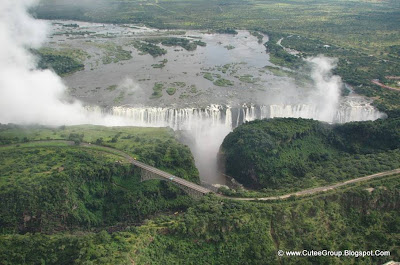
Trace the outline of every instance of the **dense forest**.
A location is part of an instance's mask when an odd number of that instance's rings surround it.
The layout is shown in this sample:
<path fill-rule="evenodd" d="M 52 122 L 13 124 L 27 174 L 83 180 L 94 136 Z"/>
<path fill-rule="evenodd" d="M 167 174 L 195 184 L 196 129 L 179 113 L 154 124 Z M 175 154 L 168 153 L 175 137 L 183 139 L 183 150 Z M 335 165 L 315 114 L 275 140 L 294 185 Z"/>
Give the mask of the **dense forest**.
<path fill-rule="evenodd" d="M 60 51 L 54 50 L 47 48 L 36 50 L 32 50 L 32 52 L 37 58 L 37 67 L 40 69 L 51 69 L 60 76 L 64 76 L 84 69 L 83 61 L 86 56 L 82 51 L 74 51 L 68 50 Z"/>
<path fill-rule="evenodd" d="M 3 264 L 165 264 L 382 264 L 387 261 L 400 259 L 399 238 L 400 231 L 398 210 L 400 206 L 399 180 L 397 176 L 383 181 L 376 181 L 348 189 L 303 199 L 297 199 L 267 203 L 255 202 L 238 202 L 218 199 L 213 196 L 192 203 L 186 211 L 159 215 L 140 224 L 123 227 L 112 227 L 97 232 L 89 231 L 83 227 L 73 232 L 6 234 L 0 235 L 0 257 Z M 279 249 L 286 251 L 308 249 L 321 250 L 325 249 L 334 251 L 376 249 L 390 251 L 390 256 L 360 257 L 349 256 L 335 257 L 280 257 L 276 254 Z M 91 202 L 92 198 L 87 197 L 87 202 Z"/>
<path fill-rule="evenodd" d="M 125 145 L 128 139 L 138 145 L 143 145 L 147 142 L 147 153 L 136 149 L 133 155 L 137 158 L 160 167 L 166 167 L 174 173 L 190 180 L 198 182 L 198 174 L 189 151 L 175 140 L 170 131 L 165 129 L 119 128 L 109 128 L 97 126 L 86 126 L 51 128 L 35 126 L 24 127 L 9 125 L 1 125 L 0 138 L 3 145 L 0 145 L 0 225 L 2 233 L 51 232 L 86 228 L 85 229 L 140 223 L 148 216 L 163 211 L 174 211 L 184 209 L 190 202 L 185 194 L 180 190 L 163 182 L 147 182 L 140 185 L 140 171 L 128 163 L 125 158 L 99 147 L 87 149 L 51 139 L 64 138 L 78 144 L 98 135 L 96 143 L 103 146 L 115 147 L 129 151 L 129 147 Z M 72 132 L 78 128 L 81 134 Z M 41 138 L 50 133 L 52 137 Z M 162 141 L 166 141 L 164 150 Z M 152 144 L 156 149 L 152 150 Z"/>
<path fill-rule="evenodd" d="M 58 74 L 62 76 L 68 74 L 84 69 L 84 65 L 78 62 L 74 59 L 70 57 L 59 55 L 40 55 L 40 60 L 38 64 L 38 68 L 41 69 L 51 69 L 53 70 Z"/>
<path fill-rule="evenodd" d="M 210 195 L 195 201 L 176 187 L 156 180 L 140 182 L 139 172 L 120 155 L 102 147 L 109 146 L 127 152 L 138 159 L 173 172 L 193 181 L 198 179 L 190 152 L 176 141 L 171 130 L 160 128 L 81 126 L 56 127 L 0 125 L 0 258 L 3 264 L 262 264 L 347 264 L 355 262 L 361 264 L 382 263 L 400 258 L 399 237 L 400 232 L 398 210 L 400 206 L 399 179 L 397 175 L 350 186 L 326 193 L 300 198 L 267 202 L 242 202 Z M 340 152 L 359 155 L 363 159 L 375 160 L 374 155 L 384 151 L 389 162 L 398 161 L 398 120 L 390 119 L 367 123 L 356 123 L 334 126 L 310 120 L 276 119 L 245 124 L 234 132 L 251 128 L 254 135 L 263 135 L 258 129 L 269 128 L 268 140 L 280 138 L 281 149 L 277 144 L 278 154 L 293 142 L 301 149 L 312 141 L 328 146 L 326 153 L 308 146 L 310 157 L 323 162 L 326 155 L 334 157 Z M 307 249 L 350 250 L 379 249 L 391 252 L 389 256 L 363 257 L 280 257 L 276 254 L 279 249 L 286 251 Z M 101 147 L 84 148 L 78 145 L 82 142 L 92 142 Z M 271 143 L 261 139 L 261 148 Z M 356 137 L 361 129 L 366 137 Z M 68 144 L 58 139 L 70 140 L 73 144 Z M 383 163 L 380 169 L 391 168 Z"/>
<path fill-rule="evenodd" d="M 227 174 L 233 177 L 246 186 L 267 191 L 283 189 L 298 189 L 336 182 L 400 167 L 400 118 L 391 118 L 383 120 L 360 122 L 353 122 L 342 125 L 332 125 L 314 120 L 285 118 L 280 119 L 260 120 L 247 123 L 237 128 L 226 137 L 221 147 L 221 158 L 225 163 Z"/>
<path fill-rule="evenodd" d="M 9 149 L 0 148 L 1 165 L 0 172 L 1 176 L 0 197 L 0 225 L 2 233 L 23 233 L 32 232 L 52 233 L 58 231 L 81 229 L 90 230 L 96 228 L 116 226 L 124 226 L 141 222 L 149 215 L 162 211 L 174 211 L 184 209 L 190 202 L 182 192 L 162 183 L 144 183 L 139 189 L 140 173 L 128 164 L 118 163 L 122 158 L 108 155 L 108 157 L 97 151 L 83 151 L 73 147 L 25 147 L 23 145 L 19 148 Z"/>
<path fill-rule="evenodd" d="M 382 264 L 391 260 L 400 261 L 400 174 L 371 180 L 312 195 L 271 201 L 241 201 L 232 197 L 211 194 L 195 200 L 173 185 L 157 180 L 141 182 L 139 171 L 122 156 L 103 147 L 111 147 L 125 152 L 136 159 L 196 183 L 201 182 L 189 148 L 178 142 L 173 131 L 165 128 L 106 127 L 85 125 L 56 127 L 5 125 L 0 124 L 0 264 L 276 264 Z M 375 78 L 387 85 L 387 76 L 400 76 L 399 32 L 400 2 L 396 0 L 189 0 L 87 0 L 81 1 L 41 0 L 38 6 L 29 11 L 37 18 L 75 20 L 108 23 L 134 23 L 162 29 L 194 29 L 235 35 L 239 29 L 248 30 L 262 42 L 262 32 L 270 38 L 264 45 L 273 65 L 268 68 L 272 73 L 283 71 L 304 79 L 302 71 L 308 67 L 303 58 L 322 54 L 339 59 L 335 72 L 357 93 L 373 98 L 375 106 L 389 115 L 387 119 L 334 125 L 307 119 L 276 119 L 248 122 L 238 127 L 225 138 L 220 150 L 220 159 L 224 162 L 226 172 L 250 190 L 228 190 L 227 195 L 244 196 L 246 192 L 257 192 L 264 195 L 284 193 L 338 182 L 400 167 L 400 93 L 370 83 Z M 81 51 L 64 49 L 41 49 L 33 51 L 40 69 L 52 69 L 62 76 L 81 70 L 89 55 Z M 154 38 L 132 43 L 137 49 L 154 57 L 166 54 L 166 50 L 155 45 L 176 46 L 192 51 L 206 43 L 178 38 Z M 387 256 L 362 257 L 348 256 L 298 257 L 278 256 L 278 251 L 304 250 L 356 251 L 374 250 L 389 251 Z M 107 52 L 102 63 L 115 63 L 132 58 L 131 53 L 116 44 L 100 46 Z M 91 143 L 97 145 L 83 149 L 80 143 Z M 298 51 L 294 56 L 287 49 Z M 155 93 L 160 90 L 155 83 Z"/>

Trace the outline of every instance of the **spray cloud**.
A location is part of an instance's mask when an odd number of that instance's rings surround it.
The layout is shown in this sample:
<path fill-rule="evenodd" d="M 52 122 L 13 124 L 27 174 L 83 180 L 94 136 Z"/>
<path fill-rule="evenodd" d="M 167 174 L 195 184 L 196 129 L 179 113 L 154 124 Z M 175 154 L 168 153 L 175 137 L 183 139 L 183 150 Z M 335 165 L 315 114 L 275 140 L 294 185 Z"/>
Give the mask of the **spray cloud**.
<path fill-rule="evenodd" d="M 122 117 L 106 116 L 87 111 L 79 101 L 69 102 L 65 100 L 66 87 L 59 76 L 49 70 L 39 70 L 35 68 L 35 58 L 29 53 L 28 48 L 38 48 L 46 38 L 47 30 L 47 24 L 42 21 L 36 20 L 28 14 L 27 9 L 36 4 L 37 0 L 3 0 L 0 4 L 0 39 L 2 46 L 0 53 L 0 123 L 38 123 L 46 125 L 81 124 L 87 123 L 109 125 L 135 125 L 138 121 Z M 341 82 L 340 77 L 330 75 L 335 64 L 335 60 L 319 56 L 307 60 L 313 65 L 312 76 L 316 89 L 312 89 L 310 94 L 305 97 L 298 92 L 294 96 L 286 89 L 280 93 L 280 98 L 287 103 L 301 103 L 315 106 L 316 112 L 304 115 L 300 113 L 297 117 L 312 118 L 330 122 L 333 120 L 339 104 Z M 209 181 L 213 182 L 216 172 L 216 157 L 220 144 L 232 128 L 226 124 L 216 124 L 211 121 L 202 121 L 198 120 L 194 128 L 186 132 L 192 139 L 191 148 L 199 168 Z M 127 78 L 118 86 L 121 90 L 134 93 L 140 93 L 141 89 L 132 79 Z M 295 102 L 289 102 L 286 98 L 290 97 L 290 101 L 298 95 L 302 97 Z M 163 126 L 167 124 L 139 124 L 143 126 Z"/>
<path fill-rule="evenodd" d="M 315 94 L 311 95 L 310 96 L 311 103 L 315 105 L 318 111 L 318 116 L 314 118 L 322 121 L 331 122 L 333 121 L 337 112 L 339 104 L 340 96 L 340 91 L 342 84 L 340 76 L 332 75 L 332 70 L 336 67 L 337 59 L 330 58 L 320 55 L 316 57 L 308 58 L 307 61 L 312 64 L 312 69 L 311 76 L 314 82 L 316 89 Z"/>
<path fill-rule="evenodd" d="M 104 117 L 98 114 L 88 112 L 79 101 L 70 102 L 65 101 L 66 88 L 60 77 L 50 70 L 37 70 L 35 57 L 27 50 L 31 48 L 38 48 L 46 38 L 47 30 L 47 23 L 33 18 L 26 11 L 31 7 L 36 4 L 37 0 L 3 0 L 0 4 L 0 40 L 2 44 L 0 51 L 0 123 L 20 123 L 24 124 L 37 123 L 48 125 L 77 124 L 92 123 L 96 124 L 113 125 L 124 123 L 123 119 L 108 116 Z"/>

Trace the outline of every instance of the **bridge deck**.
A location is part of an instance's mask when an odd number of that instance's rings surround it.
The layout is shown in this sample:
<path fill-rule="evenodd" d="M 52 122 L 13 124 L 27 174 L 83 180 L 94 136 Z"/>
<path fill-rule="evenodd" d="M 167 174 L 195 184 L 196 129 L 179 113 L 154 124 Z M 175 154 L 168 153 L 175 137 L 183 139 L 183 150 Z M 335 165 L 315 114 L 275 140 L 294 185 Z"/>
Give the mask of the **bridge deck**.
<path fill-rule="evenodd" d="M 217 194 L 217 196 L 228 199 L 249 201 L 272 200 L 284 199 L 288 198 L 292 196 L 296 196 L 309 195 L 334 189 L 353 183 L 370 180 L 381 177 L 385 176 L 396 175 L 400 174 L 400 169 L 391 170 L 349 180 L 328 186 L 326 186 L 308 189 L 284 195 L 267 197 L 240 198 L 238 197 L 229 197 L 222 195 Z M 146 170 L 147 170 L 168 181 L 173 182 L 181 186 L 184 186 L 189 188 L 200 193 L 205 194 L 213 192 L 212 190 L 206 188 L 183 179 L 153 167 L 145 164 L 136 160 L 128 154 L 120 150 L 109 147 L 93 145 L 89 143 L 81 143 L 80 146 L 87 147 L 95 147 L 110 151 L 112 153 L 116 153 L 126 158 L 130 162 L 135 165 Z M 65 140 L 40 140 L 34 142 L 38 143 L 61 142 L 70 145 L 74 145 L 74 142 Z M 18 144 L 4 145 L 0 146 L 0 147 L 11 146 L 20 146 L 19 142 Z"/>
<path fill-rule="evenodd" d="M 114 153 L 117 153 L 125 157 L 128 161 L 137 166 L 144 169 L 149 171 L 163 178 L 167 181 L 173 182 L 180 185 L 185 186 L 203 194 L 212 193 L 212 191 L 211 190 L 191 182 L 175 176 L 164 171 L 158 169 L 136 160 L 128 154 L 120 150 L 115 149 L 109 147 L 101 146 L 102 149 L 106 149 L 109 150 Z M 95 146 L 97 145 L 85 143 L 81 143 L 81 146 L 89 147 L 91 146 Z"/>
<path fill-rule="evenodd" d="M 138 161 L 130 159 L 130 162 L 139 167 L 154 173 L 168 181 L 172 182 L 188 187 L 201 193 L 206 194 L 212 192 L 212 191 L 206 188 L 191 182 L 175 176 L 166 172 Z"/>

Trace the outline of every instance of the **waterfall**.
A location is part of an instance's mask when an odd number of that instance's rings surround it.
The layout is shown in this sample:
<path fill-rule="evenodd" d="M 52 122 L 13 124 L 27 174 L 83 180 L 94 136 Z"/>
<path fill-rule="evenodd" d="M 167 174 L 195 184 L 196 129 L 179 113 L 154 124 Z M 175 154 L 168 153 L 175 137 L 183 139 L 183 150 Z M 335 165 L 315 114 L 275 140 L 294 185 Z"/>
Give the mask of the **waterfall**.
<path fill-rule="evenodd" d="M 116 106 L 106 110 L 92 109 L 95 111 L 101 111 L 111 115 L 123 117 L 131 119 L 136 126 L 145 126 L 170 127 L 176 130 L 192 130 L 198 126 L 199 122 L 207 123 L 208 126 L 224 125 L 232 129 L 243 123 L 259 119 L 281 117 L 306 118 L 321 120 L 321 110 L 317 106 L 305 104 L 284 104 L 262 105 L 245 105 L 233 107 L 222 105 L 212 105 L 202 108 L 179 108 L 157 107 L 140 107 Z M 361 98 L 351 97 L 341 101 L 338 109 L 329 122 L 332 123 L 344 123 L 354 121 L 375 120 L 379 118 L 383 118 L 385 115 L 372 106 L 371 103 Z"/>
<path fill-rule="evenodd" d="M 220 146 L 223 140 L 228 133 L 241 124 L 258 119 L 279 117 L 310 118 L 326 121 L 326 115 L 321 116 L 322 111 L 321 106 L 308 104 L 281 104 L 263 105 L 245 104 L 238 106 L 217 105 L 213 104 L 203 108 L 146 107 L 116 106 L 111 108 L 87 107 L 88 110 L 104 114 L 109 114 L 114 117 L 128 119 L 130 124 L 135 126 L 156 127 L 170 127 L 176 130 L 181 130 L 189 141 L 185 142 L 190 148 L 195 159 L 196 165 L 200 172 L 201 181 L 212 184 L 225 184 L 225 177 L 218 173 L 217 160 L 217 154 Z M 353 121 L 373 120 L 384 117 L 385 115 L 372 106 L 371 102 L 361 97 L 347 97 L 341 100 L 336 113 L 333 113 L 330 122 L 333 123 L 343 123 Z"/>

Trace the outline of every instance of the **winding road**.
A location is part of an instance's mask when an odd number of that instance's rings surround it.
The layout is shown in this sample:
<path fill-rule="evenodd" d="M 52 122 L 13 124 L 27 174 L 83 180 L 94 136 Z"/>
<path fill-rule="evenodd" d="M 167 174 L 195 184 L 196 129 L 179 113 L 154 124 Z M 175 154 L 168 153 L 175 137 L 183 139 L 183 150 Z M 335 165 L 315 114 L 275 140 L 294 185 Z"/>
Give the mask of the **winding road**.
<path fill-rule="evenodd" d="M 393 170 L 387 171 L 361 177 L 353 179 L 339 183 L 327 186 L 323 186 L 304 190 L 283 195 L 257 198 L 233 198 L 231 199 L 246 201 L 253 200 L 266 201 L 275 200 L 286 199 L 292 196 L 298 196 L 311 195 L 316 193 L 323 192 L 331 190 L 347 185 L 365 181 L 370 180 L 381 177 L 393 175 L 398 174 L 400 174 L 400 169 L 395 169 Z M 229 198 L 231 197 L 226 197 Z"/>

